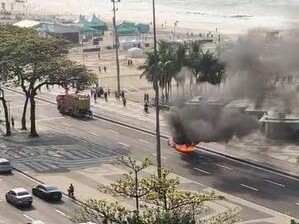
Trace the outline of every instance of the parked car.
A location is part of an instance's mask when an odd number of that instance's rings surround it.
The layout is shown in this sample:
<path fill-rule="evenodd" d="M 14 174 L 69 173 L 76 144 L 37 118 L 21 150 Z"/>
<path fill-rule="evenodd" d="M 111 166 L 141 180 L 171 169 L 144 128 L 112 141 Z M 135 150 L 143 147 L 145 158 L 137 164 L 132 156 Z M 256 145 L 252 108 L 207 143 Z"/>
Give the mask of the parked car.
<path fill-rule="evenodd" d="M 30 194 L 29 193 L 26 189 L 22 188 L 14 188 L 16 189 L 12 189 L 6 193 L 5 197 L 7 202 L 12 204 L 16 206 L 31 206 L 31 205 L 33 201 L 32 195 Z"/>
<path fill-rule="evenodd" d="M 62 193 L 57 187 L 46 185 L 38 185 L 32 189 L 32 193 L 33 195 L 38 197 L 44 200 L 51 201 L 60 201 L 62 197 Z"/>
<path fill-rule="evenodd" d="M 3 173 L 11 173 L 12 169 L 12 167 L 10 163 L 7 159 L 1 158 L 0 159 L 0 172 Z"/>

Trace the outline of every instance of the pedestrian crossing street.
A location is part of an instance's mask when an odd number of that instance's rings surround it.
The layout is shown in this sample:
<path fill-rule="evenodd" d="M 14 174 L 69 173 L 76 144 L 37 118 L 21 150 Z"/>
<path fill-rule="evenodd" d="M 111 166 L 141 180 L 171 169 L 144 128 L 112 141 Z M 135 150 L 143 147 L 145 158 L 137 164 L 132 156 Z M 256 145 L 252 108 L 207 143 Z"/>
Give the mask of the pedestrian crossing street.
<path fill-rule="evenodd" d="M 12 165 L 17 168 L 23 171 L 46 172 L 58 172 L 67 171 L 71 169 L 94 166 L 102 162 L 112 161 L 116 159 L 119 155 L 118 151 L 113 151 L 102 146 L 86 144 L 81 144 L 79 145 L 71 145 L 57 146 L 53 145 L 49 146 L 24 147 L 22 148 L 6 146 L 5 148 L 0 147 L 0 157 L 6 158 L 11 161 Z"/>

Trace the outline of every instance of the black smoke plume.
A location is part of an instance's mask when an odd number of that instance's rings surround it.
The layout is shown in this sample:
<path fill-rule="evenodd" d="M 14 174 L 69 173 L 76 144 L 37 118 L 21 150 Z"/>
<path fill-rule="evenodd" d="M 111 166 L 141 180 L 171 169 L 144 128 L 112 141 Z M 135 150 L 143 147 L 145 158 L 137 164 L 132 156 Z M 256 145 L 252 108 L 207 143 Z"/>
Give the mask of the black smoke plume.
<path fill-rule="evenodd" d="M 227 142 L 235 136 L 241 138 L 251 133 L 259 127 L 257 120 L 250 116 L 230 109 L 219 107 L 215 108 L 210 106 L 201 105 L 200 109 L 188 108 L 190 107 L 176 108 L 171 110 L 168 116 L 168 120 L 170 125 L 173 138 L 177 144 L 184 144 L 191 145 L 192 143 L 209 142 Z"/>

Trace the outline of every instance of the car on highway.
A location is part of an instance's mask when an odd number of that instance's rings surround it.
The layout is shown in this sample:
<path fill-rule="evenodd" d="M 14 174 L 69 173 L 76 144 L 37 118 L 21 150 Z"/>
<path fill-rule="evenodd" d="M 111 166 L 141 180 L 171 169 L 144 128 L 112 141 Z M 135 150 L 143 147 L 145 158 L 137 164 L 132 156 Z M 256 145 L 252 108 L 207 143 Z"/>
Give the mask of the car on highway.
<path fill-rule="evenodd" d="M 11 173 L 12 171 L 12 167 L 10 163 L 7 159 L 3 158 L 0 158 L 0 172 L 3 173 Z"/>
<path fill-rule="evenodd" d="M 38 197 L 44 200 L 49 201 L 60 201 L 62 197 L 62 193 L 57 187 L 41 184 L 33 188 L 32 189 L 32 193 L 33 195 Z"/>
<path fill-rule="evenodd" d="M 5 197 L 7 202 L 12 204 L 15 206 L 31 206 L 31 205 L 33 201 L 32 195 L 24 188 L 14 188 L 16 189 L 12 189 L 6 193 Z"/>

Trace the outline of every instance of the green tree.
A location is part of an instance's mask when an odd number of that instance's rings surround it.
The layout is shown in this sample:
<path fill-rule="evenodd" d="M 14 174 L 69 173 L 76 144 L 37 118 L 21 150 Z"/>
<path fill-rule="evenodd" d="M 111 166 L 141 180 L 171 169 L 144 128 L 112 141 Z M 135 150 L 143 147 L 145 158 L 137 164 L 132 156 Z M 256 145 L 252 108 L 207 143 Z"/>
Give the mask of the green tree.
<path fill-rule="evenodd" d="M 186 63 L 186 45 L 180 44 L 174 45 L 165 41 L 160 41 L 158 45 L 158 54 L 156 59 L 153 52 L 147 52 L 147 59 L 143 65 L 138 68 L 144 71 L 139 78 L 143 78 L 143 77 L 149 81 L 154 83 L 154 80 L 157 80 L 162 93 L 166 96 L 166 100 L 168 101 L 171 90 L 172 85 L 171 85 L 173 78 L 177 83 L 177 87 L 182 82 L 181 78 L 176 75 Z M 156 64 L 155 62 L 159 62 Z"/>
<path fill-rule="evenodd" d="M 0 59 L 3 61 L 0 65 L 0 71 L 12 82 L 14 86 L 20 86 L 25 94 L 25 100 L 22 119 L 22 129 L 26 129 L 26 114 L 28 101 L 30 104 L 30 119 L 31 123 L 30 136 L 34 137 L 38 136 L 36 128 L 35 117 L 35 110 L 36 106 L 35 99 L 39 89 L 44 86 L 55 85 L 67 86 L 71 83 L 75 83 L 78 89 L 85 85 L 87 85 L 96 80 L 95 75 L 89 72 L 86 67 L 66 59 L 65 53 L 67 49 L 67 43 L 63 40 L 52 37 L 41 37 L 35 30 L 19 28 L 11 26 L 0 26 Z"/>
<path fill-rule="evenodd" d="M 2 103 L 4 112 L 5 120 L 6 131 L 5 136 L 10 136 L 11 134 L 11 129 L 9 115 L 7 106 L 7 102 L 5 98 L 4 90 L 0 87 L 0 99 Z"/>
<path fill-rule="evenodd" d="M 219 60 L 215 55 L 216 54 L 209 52 L 211 51 L 205 51 L 205 52 L 201 49 L 199 43 L 195 42 L 191 44 L 189 55 L 187 63 L 188 67 L 192 70 L 193 75 L 197 84 L 202 83 L 210 83 L 214 85 L 218 85 L 221 83 L 225 69 L 225 65 L 221 62 Z M 193 79 L 190 79 L 190 93 L 191 91 L 191 87 L 193 83 Z"/>
<path fill-rule="evenodd" d="M 117 181 L 109 186 L 104 186 L 100 185 L 98 190 L 103 190 L 107 193 L 111 193 L 114 195 L 121 196 L 134 199 L 137 213 L 139 213 L 140 205 L 140 200 L 145 196 L 151 192 L 153 186 L 150 185 L 147 178 L 140 177 L 140 172 L 147 168 L 151 165 L 151 161 L 146 157 L 140 164 L 132 158 L 128 157 L 120 157 L 117 164 L 123 165 L 129 169 L 129 173 L 123 174 L 121 178 Z"/>
<path fill-rule="evenodd" d="M 136 195 L 138 195 L 138 201 L 143 200 L 142 207 L 136 204 L 136 210 L 130 210 L 117 202 L 113 203 L 102 200 L 91 199 L 86 201 L 83 208 L 75 212 L 72 220 L 76 222 L 90 222 L 110 224 L 114 223 L 125 224 L 198 224 L 204 223 L 214 224 L 218 223 L 229 224 L 233 223 L 237 221 L 237 210 L 232 209 L 209 219 L 204 219 L 200 216 L 205 209 L 205 202 L 219 200 L 224 198 L 213 193 L 202 193 L 178 190 L 179 179 L 170 177 L 171 173 L 167 170 L 162 170 L 162 178 L 160 179 L 154 176 L 142 177 L 133 173 L 138 173 L 150 164 L 148 158 L 141 163 L 131 158 L 123 157 L 119 162 L 132 170 L 128 174 L 123 176 L 119 181 L 108 186 L 99 186 L 102 192 L 102 188 L 109 189 L 105 192 L 118 196 L 125 196 L 136 200 Z M 136 178 L 140 179 L 136 183 Z"/>

